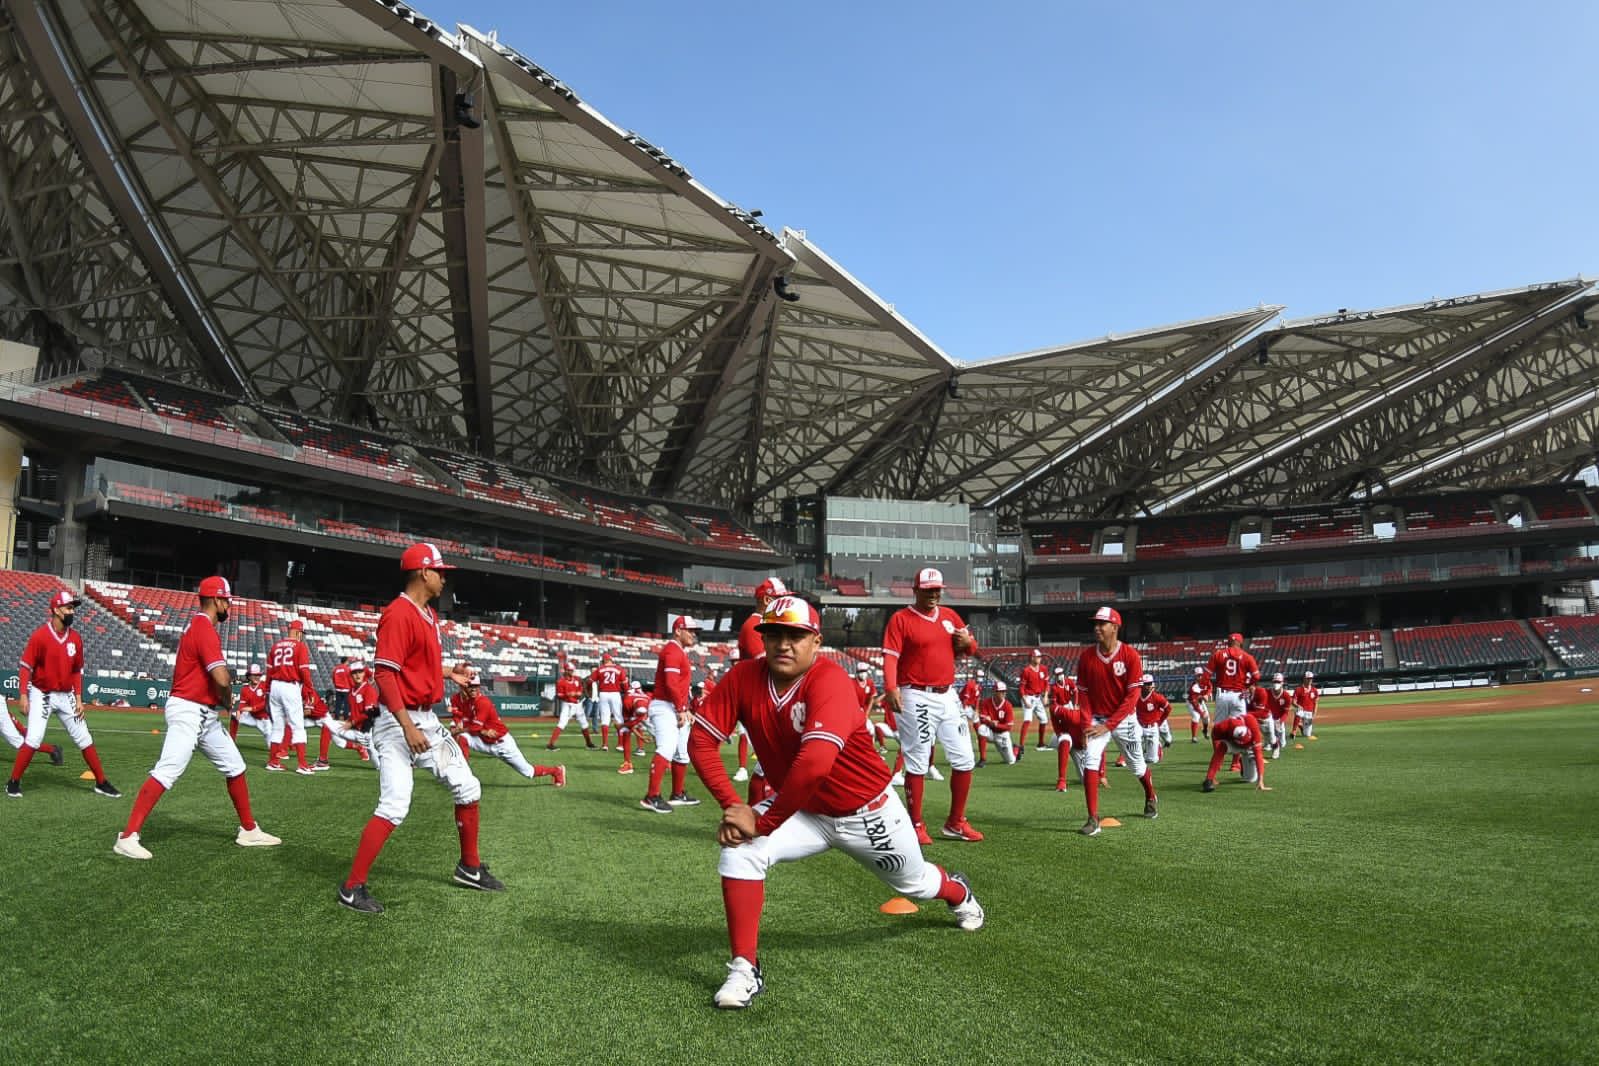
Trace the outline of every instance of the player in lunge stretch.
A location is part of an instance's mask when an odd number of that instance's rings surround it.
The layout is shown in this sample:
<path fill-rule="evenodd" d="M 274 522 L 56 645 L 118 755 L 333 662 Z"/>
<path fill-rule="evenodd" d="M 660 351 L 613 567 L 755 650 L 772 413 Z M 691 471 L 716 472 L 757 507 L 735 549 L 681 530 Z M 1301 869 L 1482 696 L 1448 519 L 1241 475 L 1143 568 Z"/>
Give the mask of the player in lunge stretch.
<path fill-rule="evenodd" d="M 318 773 L 332 769 L 327 758 L 331 744 L 354 751 L 363 761 L 367 761 L 366 753 L 358 742 L 346 738 L 346 724 L 332 714 L 330 708 L 318 692 L 311 688 L 304 688 L 302 692 L 302 705 L 307 726 L 320 727 L 319 756 L 312 769 Z M 348 708 L 348 697 L 344 703 Z"/>
<path fill-rule="evenodd" d="M 545 750 L 555 751 L 558 739 L 563 729 L 573 720 L 580 722 L 580 729 L 587 748 L 592 749 L 596 747 L 591 736 L 587 718 L 582 708 L 583 684 L 576 674 L 575 665 L 568 661 L 561 676 L 556 680 L 555 695 L 559 716 L 557 724 L 550 736 Z"/>
<path fill-rule="evenodd" d="M 450 700 L 451 724 L 449 728 L 466 756 L 474 752 L 499 758 L 529 780 L 547 776 L 553 778 L 555 787 L 565 787 L 566 771 L 564 765 L 537 765 L 529 763 L 510 734 L 491 699 L 481 691 L 481 674 L 475 666 L 467 670 L 467 679 Z"/>
<path fill-rule="evenodd" d="M 371 731 L 380 708 L 380 693 L 368 671 L 364 660 L 357 658 L 350 662 L 352 682 L 349 720 L 343 734 L 345 741 L 351 745 L 363 761 L 371 761 L 376 749 L 372 745 Z"/>
<path fill-rule="evenodd" d="M 949 815 L 941 831 L 946 838 L 980 842 L 984 836 L 968 823 L 966 809 L 975 761 L 969 733 L 953 688 L 956 656 L 976 655 L 977 643 L 957 613 L 940 603 L 944 586 L 943 573 L 932 567 L 920 569 L 914 583 L 915 603 L 896 612 L 889 620 L 883 638 L 885 704 L 896 714 L 901 749 L 905 757 L 905 777 L 909 811 L 920 843 L 932 843 L 923 821 L 923 792 L 935 740 L 942 745 L 951 767 Z"/>
<path fill-rule="evenodd" d="M 781 578 L 771 577 L 759 583 L 754 592 L 756 608 L 741 625 L 737 638 L 736 645 L 739 661 L 759 658 L 765 653 L 756 628 L 768 605 L 776 598 L 790 594 Z M 734 781 L 743 782 L 752 778 L 749 766 L 749 743 L 747 734 L 740 725 L 738 730 L 736 752 L 738 769 L 734 777 Z M 766 793 L 765 781 L 757 780 L 761 777 L 757 763 L 754 774 L 755 779 L 749 786 L 749 795 L 758 797 Z"/>
<path fill-rule="evenodd" d="M 1315 739 L 1313 731 L 1314 720 L 1321 692 L 1315 683 L 1314 672 L 1306 671 L 1301 685 L 1293 691 L 1293 701 L 1295 705 L 1293 733 L 1303 735 L 1308 739 Z"/>
<path fill-rule="evenodd" d="M 1209 702 L 1212 690 L 1208 674 L 1204 666 L 1195 666 L 1195 675 L 1187 690 L 1187 699 L 1190 715 L 1191 743 L 1197 743 L 1200 734 L 1207 738 L 1210 734 L 1210 723 Z"/>
<path fill-rule="evenodd" d="M 0 737 L 14 749 L 20 749 L 25 742 L 25 726 L 20 722 L 7 710 L 0 710 Z M 42 741 L 36 748 L 37 753 L 46 755 L 54 766 L 61 766 L 64 762 L 64 756 L 58 746 Z"/>
<path fill-rule="evenodd" d="M 889 782 L 889 771 L 871 746 L 855 689 L 844 669 L 822 656 L 821 624 L 816 609 L 796 597 L 782 597 L 769 604 L 761 624 L 765 657 L 740 660 L 705 703 L 689 741 L 695 769 L 724 811 L 716 834 L 721 848 L 719 866 L 731 954 L 727 977 L 713 999 L 717 1008 L 746 1008 L 764 988 L 758 944 L 767 873 L 773 865 L 840 848 L 899 893 L 915 898 L 944 900 L 962 930 L 977 930 L 984 924 L 984 912 L 963 876 L 949 873 L 924 859 L 910 817 Z M 740 722 L 745 726 L 776 793 L 756 807 L 740 803 L 718 752 Z"/>
<path fill-rule="evenodd" d="M 1245 712 L 1251 690 L 1261 675 L 1258 663 L 1252 655 L 1243 649 L 1244 638 L 1241 633 L 1233 632 L 1228 639 L 1228 644 L 1213 653 L 1206 666 L 1207 678 L 1215 691 L 1216 719 L 1232 717 Z"/>
<path fill-rule="evenodd" d="M 1279 758 L 1285 744 L 1293 708 L 1292 693 L 1285 689 L 1284 674 L 1275 672 L 1272 676 L 1272 684 L 1266 695 L 1268 719 L 1261 721 L 1266 746 L 1272 759 Z"/>
<path fill-rule="evenodd" d="M 689 713 L 690 676 L 691 668 L 685 649 L 695 646 L 701 626 L 692 616 L 674 616 L 671 627 L 671 638 L 660 647 L 655 680 L 649 705 L 649 727 L 655 742 L 655 754 L 651 762 L 647 795 L 639 801 L 641 807 L 654 813 L 671 813 L 674 807 L 698 805 L 700 801 L 686 793 L 686 774 L 689 761 L 688 746 L 691 721 Z M 661 799 L 661 786 L 668 767 L 672 775 L 672 791 L 668 799 Z"/>
<path fill-rule="evenodd" d="M 122 794 L 107 779 L 85 720 L 81 699 L 84 663 L 82 636 L 72 628 L 79 599 L 63 588 L 51 599 L 47 620 L 32 634 L 21 656 L 18 684 L 26 710 L 26 725 L 5 790 L 9 799 L 22 797 L 20 782 L 35 752 L 44 749 L 43 739 L 50 715 L 54 714 L 78 748 L 96 782 L 93 793 L 117 799 Z M 59 765 L 62 760 L 51 754 L 52 763 Z"/>
<path fill-rule="evenodd" d="M 439 721 L 435 709 L 444 696 L 443 654 L 438 618 L 431 604 L 445 588 L 445 571 L 453 569 L 432 543 L 418 543 L 406 549 L 400 558 L 405 590 L 384 608 L 379 618 L 374 662 L 381 707 L 371 731 L 380 787 L 379 801 L 360 838 L 350 872 L 336 894 L 340 905 L 365 913 L 381 913 L 384 908 L 367 889 L 367 875 L 390 835 L 408 815 L 413 792 L 413 767 L 428 770 L 452 795 L 461 856 L 452 876 L 456 885 L 484 891 L 502 891 L 505 887 L 481 860 L 478 848 L 481 787 L 453 738 Z M 456 664 L 449 677 L 462 685 L 468 677 L 464 664 Z"/>
<path fill-rule="evenodd" d="M 618 770 L 618 774 L 629 775 L 635 773 L 631 758 L 635 742 L 642 751 L 643 740 L 640 734 L 647 722 L 650 697 L 642 691 L 641 683 L 634 680 L 629 682 L 628 692 L 623 696 L 623 724 L 618 727 L 619 747 L 623 754 L 623 761 Z"/>
<path fill-rule="evenodd" d="M 236 742 L 239 726 L 243 724 L 258 729 L 270 748 L 271 742 L 271 720 L 268 708 L 268 692 L 262 668 L 259 664 L 251 664 L 246 671 L 246 678 L 238 693 L 237 700 L 229 717 L 229 737 Z"/>
<path fill-rule="evenodd" d="M 985 767 L 988 742 L 993 741 L 1006 765 L 1015 764 L 1020 754 L 1013 742 L 1012 734 L 1015 718 L 1014 710 L 1006 695 L 1007 685 L 1002 681 L 996 681 L 990 695 L 978 704 L 978 726 L 979 748 L 978 767 Z"/>
<path fill-rule="evenodd" d="M 1152 769 L 1145 764 L 1135 710 L 1143 668 L 1138 652 L 1118 639 L 1122 618 L 1116 609 L 1106 606 L 1098 608 L 1093 620 L 1096 644 L 1082 651 L 1077 668 L 1077 681 L 1092 722 L 1085 733 L 1086 748 L 1082 770 L 1088 818 L 1078 832 L 1090 837 L 1101 833 L 1098 798 L 1103 760 L 1113 738 L 1131 771 L 1141 782 L 1146 797 L 1144 818 L 1158 817 L 1158 799 L 1154 787 Z"/>
<path fill-rule="evenodd" d="M 314 687 L 308 648 L 304 640 L 303 623 L 297 620 L 289 623 L 287 636 L 273 645 L 269 651 L 267 669 L 269 704 L 272 721 L 271 747 L 266 770 L 283 771 L 282 756 L 291 745 L 297 758 L 296 773 L 307 776 L 314 772 L 307 760 L 303 691 Z"/>
<path fill-rule="evenodd" d="M 124 830 L 119 834 L 112 850 L 125 858 L 147 860 L 153 856 L 141 843 L 142 827 L 158 801 L 181 777 L 198 748 L 223 775 L 239 821 L 234 843 L 247 847 L 280 845 L 280 839 L 265 832 L 253 818 L 245 775 L 246 766 L 233 741 L 221 724 L 219 716 L 228 712 L 233 700 L 231 677 L 222 653 L 216 626 L 227 620 L 231 602 L 231 588 L 225 578 L 215 576 L 204 579 L 198 586 L 199 612 L 193 616 L 180 638 L 175 657 L 171 690 L 164 709 L 166 729 L 160 756 L 137 795 Z"/>
<path fill-rule="evenodd" d="M 1161 729 L 1170 716 L 1170 705 L 1165 696 L 1155 690 L 1154 678 L 1145 672 L 1140 679 L 1140 692 L 1135 712 L 1140 731 L 1140 741 L 1145 761 L 1150 767 L 1161 762 L 1164 744 Z"/>
<path fill-rule="evenodd" d="M 1022 702 L 1021 713 L 1021 732 L 1017 741 L 1018 755 L 1026 748 L 1029 729 L 1036 722 L 1038 729 L 1037 751 L 1049 750 L 1045 737 L 1045 728 L 1049 720 L 1046 704 L 1049 686 L 1049 675 L 1040 650 L 1035 648 L 1031 655 L 1029 664 L 1021 670 L 1018 687 Z"/>
<path fill-rule="evenodd" d="M 1255 784 L 1257 791 L 1271 791 L 1265 782 L 1265 763 L 1262 750 L 1262 732 L 1254 716 L 1246 713 L 1215 722 L 1212 731 L 1213 753 L 1202 788 L 1203 792 L 1213 792 L 1216 787 L 1216 778 L 1224 758 L 1231 754 L 1235 763 L 1239 762 L 1241 756 L 1247 756 L 1240 767 L 1245 782 Z"/>

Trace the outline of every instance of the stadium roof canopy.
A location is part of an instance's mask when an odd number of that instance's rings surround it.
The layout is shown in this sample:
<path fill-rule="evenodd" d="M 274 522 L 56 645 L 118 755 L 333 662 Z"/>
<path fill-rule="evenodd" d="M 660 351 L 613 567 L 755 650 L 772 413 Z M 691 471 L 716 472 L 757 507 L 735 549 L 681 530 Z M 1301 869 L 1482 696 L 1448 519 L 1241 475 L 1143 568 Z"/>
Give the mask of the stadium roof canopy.
<path fill-rule="evenodd" d="M 1004 358 L 958 363 L 795 229 L 779 234 L 695 181 L 683 163 L 589 107 L 569 87 L 491 34 L 445 27 L 392 0 L 0 0 L 0 329 L 57 357 L 89 350 L 106 360 L 565 475 L 770 513 L 788 496 L 817 493 L 963 499 L 1013 518 L 1111 516 L 1318 501 L 1370 493 L 1534 481 L 1568 475 L 1593 460 L 1596 437 L 1594 290 L 1581 279 L 1383 310 L 1277 323 L 1271 306 Z"/>

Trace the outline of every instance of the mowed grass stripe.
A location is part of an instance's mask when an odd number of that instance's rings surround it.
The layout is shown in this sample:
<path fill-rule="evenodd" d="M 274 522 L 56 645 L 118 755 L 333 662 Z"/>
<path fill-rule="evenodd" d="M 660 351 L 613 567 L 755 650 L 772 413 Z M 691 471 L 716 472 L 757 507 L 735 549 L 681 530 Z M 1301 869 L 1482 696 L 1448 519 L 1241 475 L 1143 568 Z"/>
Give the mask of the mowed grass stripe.
<path fill-rule="evenodd" d="M 930 857 L 970 874 L 990 917 L 981 933 L 961 934 L 936 902 L 903 919 L 877 913 L 888 891 L 837 854 L 779 868 L 770 881 L 762 950 L 769 990 L 750 1011 L 725 1015 L 708 1008 L 727 953 L 715 869 L 714 804 L 657 817 L 635 808 L 645 779 L 615 775 L 616 757 L 571 747 L 552 755 L 514 726 L 530 759 L 566 762 L 573 783 L 561 792 L 481 758 L 484 857 L 511 888 L 503 897 L 450 887 L 456 844 L 447 794 L 419 776 L 412 815 L 391 840 L 371 878 L 389 912 L 374 920 L 338 909 L 332 897 L 377 794 L 374 773 L 337 750 L 334 771 L 309 779 L 263 773 L 259 734 L 241 732 L 258 817 L 284 847 L 241 850 L 219 775 L 200 757 L 156 809 L 144 836 L 156 859 L 139 865 L 112 857 L 109 846 L 159 748 L 159 716 L 98 715 L 90 722 L 122 801 L 91 796 L 75 752 L 60 770 L 35 762 L 22 800 L 0 804 L 0 835 L 8 857 L 0 1022 L 37 1062 L 205 1062 L 240 1054 L 255 1062 L 797 1062 L 1112 1062 L 1587 1061 L 1592 1051 L 1578 1028 L 1597 997 L 1594 821 L 1599 809 L 1599 747 L 1585 707 L 1343 727 L 1269 765 L 1267 795 L 1226 777 L 1210 796 L 1198 792 L 1209 750 L 1182 734 L 1159 770 L 1161 819 L 1146 823 L 1137 781 L 1117 770 L 1102 803 L 1125 827 L 1081 839 L 1082 792 L 1053 793 L 1054 756 L 1029 750 L 1020 765 L 979 771 L 970 811 L 984 844 L 935 843 Z M 948 786 L 929 782 L 927 820 L 935 827 L 947 811 Z"/>

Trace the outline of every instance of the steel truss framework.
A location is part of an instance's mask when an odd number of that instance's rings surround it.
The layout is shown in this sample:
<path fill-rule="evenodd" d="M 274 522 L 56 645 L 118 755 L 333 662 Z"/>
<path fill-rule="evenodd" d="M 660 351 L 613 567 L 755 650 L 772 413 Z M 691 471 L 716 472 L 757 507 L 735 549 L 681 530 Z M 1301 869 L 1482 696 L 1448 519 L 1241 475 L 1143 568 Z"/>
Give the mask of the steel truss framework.
<path fill-rule="evenodd" d="M 451 32 L 395 0 L 207 0 L 0 0 L 0 330 L 57 352 L 96 349 L 108 360 L 531 467 L 773 515 L 786 497 L 816 493 L 958 499 L 995 508 L 1002 519 L 1116 516 L 1319 501 L 1397 489 L 1479 486 L 1568 475 L 1594 458 L 1594 294 L 1582 280 L 1277 325 L 1273 306 L 973 364 L 954 361 L 797 230 L 777 234 L 701 185 L 668 153 L 608 120 L 524 54 L 466 26 Z"/>

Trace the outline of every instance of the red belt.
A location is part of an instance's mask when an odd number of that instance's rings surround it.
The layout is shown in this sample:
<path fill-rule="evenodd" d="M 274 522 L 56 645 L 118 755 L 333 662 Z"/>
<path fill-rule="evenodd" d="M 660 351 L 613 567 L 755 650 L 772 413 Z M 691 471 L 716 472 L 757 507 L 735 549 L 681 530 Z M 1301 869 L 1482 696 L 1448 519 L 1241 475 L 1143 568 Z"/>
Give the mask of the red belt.
<path fill-rule="evenodd" d="M 949 685 L 935 686 L 925 686 L 910 684 L 902 686 L 904 687 L 937 694 L 946 693 L 953 687 Z"/>
<path fill-rule="evenodd" d="M 859 815 L 870 813 L 880 809 L 888 802 L 891 792 L 886 790 L 874 800 L 858 809 L 854 814 Z"/>

